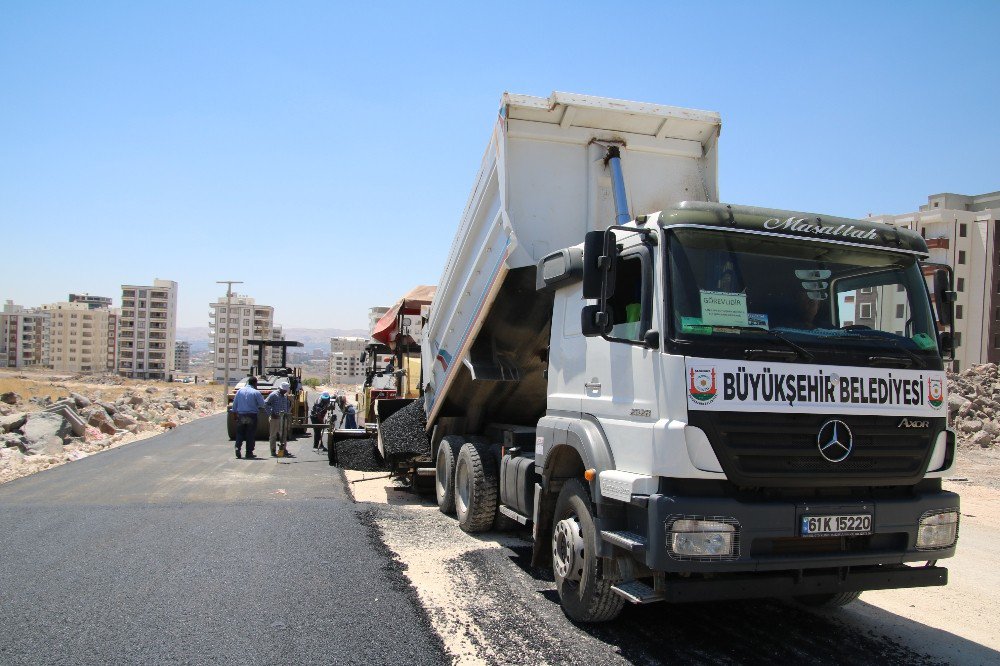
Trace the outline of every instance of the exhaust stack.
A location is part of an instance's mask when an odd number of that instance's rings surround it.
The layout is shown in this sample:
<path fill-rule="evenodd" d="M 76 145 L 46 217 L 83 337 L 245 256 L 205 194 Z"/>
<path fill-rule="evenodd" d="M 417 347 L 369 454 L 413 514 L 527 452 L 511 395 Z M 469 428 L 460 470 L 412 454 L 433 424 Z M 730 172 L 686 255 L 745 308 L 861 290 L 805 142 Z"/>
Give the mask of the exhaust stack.
<path fill-rule="evenodd" d="M 623 225 L 627 223 L 632 219 L 629 212 L 623 172 L 621 164 L 620 150 L 618 146 L 610 146 L 608 150 L 605 160 L 610 169 L 611 173 L 613 193 L 616 212 L 615 217 L 615 224 L 619 225 Z"/>

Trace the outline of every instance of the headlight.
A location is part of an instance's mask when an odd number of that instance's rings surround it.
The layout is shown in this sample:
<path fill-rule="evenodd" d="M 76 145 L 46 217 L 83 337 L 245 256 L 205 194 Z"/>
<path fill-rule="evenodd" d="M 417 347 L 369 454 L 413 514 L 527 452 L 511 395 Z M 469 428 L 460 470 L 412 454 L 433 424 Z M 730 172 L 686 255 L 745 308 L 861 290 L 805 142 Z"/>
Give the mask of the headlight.
<path fill-rule="evenodd" d="M 925 514 L 920 518 L 916 543 L 916 548 L 921 550 L 946 548 L 952 546 L 957 540 L 959 517 L 958 512 L 954 510 L 944 510 Z"/>
<path fill-rule="evenodd" d="M 736 523 L 735 519 L 704 519 L 682 518 L 674 521 L 670 526 L 667 535 L 667 545 L 673 555 L 683 558 L 728 558 L 738 553 Z"/>

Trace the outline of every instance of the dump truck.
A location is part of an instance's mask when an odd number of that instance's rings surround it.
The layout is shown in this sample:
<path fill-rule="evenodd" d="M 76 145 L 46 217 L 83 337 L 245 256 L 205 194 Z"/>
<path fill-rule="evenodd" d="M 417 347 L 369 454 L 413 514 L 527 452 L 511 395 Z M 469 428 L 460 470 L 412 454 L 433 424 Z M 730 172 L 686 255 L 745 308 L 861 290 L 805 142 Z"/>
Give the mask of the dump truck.
<path fill-rule="evenodd" d="M 289 347 L 302 347 L 303 343 L 296 341 L 251 339 L 246 344 L 256 348 L 254 355 L 254 371 L 258 381 L 257 388 L 265 398 L 272 392 L 277 390 L 282 381 L 288 381 L 290 385 L 289 399 L 291 406 L 291 414 L 286 424 L 288 430 L 285 434 L 286 438 L 305 433 L 307 429 L 308 409 L 306 390 L 302 383 L 301 368 L 288 366 L 287 351 Z M 247 384 L 250 375 L 239 380 L 227 396 L 227 433 L 230 440 L 234 441 L 236 437 L 236 416 L 229 409 L 237 392 Z M 255 438 L 264 439 L 269 438 L 269 427 L 267 414 L 262 408 L 258 417 Z M 269 366 L 265 364 L 266 351 L 270 348 L 281 348 L 281 364 L 276 366 Z"/>
<path fill-rule="evenodd" d="M 955 436 L 948 426 L 944 358 L 953 352 L 953 279 L 948 267 L 924 265 L 928 248 L 919 234 L 882 224 L 819 214 L 718 203 L 717 162 L 721 121 L 718 113 L 556 92 L 549 99 L 506 93 L 440 280 L 422 345 L 424 403 L 438 505 L 470 533 L 520 524 L 531 528 L 534 566 L 551 566 L 565 614 L 582 623 L 615 618 L 624 604 L 780 597 L 818 606 L 842 606 L 866 590 L 945 585 L 948 571 L 937 563 L 956 553 L 960 497 L 941 488 L 955 455 Z"/>

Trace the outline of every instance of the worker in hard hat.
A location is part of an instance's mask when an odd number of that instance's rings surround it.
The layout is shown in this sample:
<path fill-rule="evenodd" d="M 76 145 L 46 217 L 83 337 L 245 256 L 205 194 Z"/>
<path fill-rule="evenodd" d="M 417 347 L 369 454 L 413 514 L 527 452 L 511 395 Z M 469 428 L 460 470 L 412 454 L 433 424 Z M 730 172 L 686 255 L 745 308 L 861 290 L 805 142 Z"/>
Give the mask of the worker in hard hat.
<path fill-rule="evenodd" d="M 325 423 L 327 415 L 333 404 L 329 392 L 323 392 L 320 396 L 318 400 L 313 403 L 310 412 L 310 417 L 311 423 L 316 425 Z M 325 452 L 326 448 L 322 442 L 322 435 L 324 428 L 320 427 L 314 427 L 314 449 L 318 452 Z"/>
<path fill-rule="evenodd" d="M 278 391 L 273 391 L 265 400 L 265 408 L 269 415 L 269 444 L 271 457 L 278 457 L 277 441 L 281 438 L 281 444 L 280 448 L 282 456 L 292 457 L 287 451 L 287 430 L 284 426 L 289 417 L 291 404 L 288 395 L 290 385 L 288 381 L 282 381 L 278 387 Z"/>

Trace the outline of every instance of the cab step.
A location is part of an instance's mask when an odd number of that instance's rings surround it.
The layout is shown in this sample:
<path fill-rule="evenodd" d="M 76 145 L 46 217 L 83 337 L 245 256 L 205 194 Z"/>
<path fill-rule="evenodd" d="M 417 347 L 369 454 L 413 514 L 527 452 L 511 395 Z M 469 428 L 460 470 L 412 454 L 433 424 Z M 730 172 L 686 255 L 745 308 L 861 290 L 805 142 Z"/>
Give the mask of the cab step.
<path fill-rule="evenodd" d="M 613 585 L 611 590 L 633 604 L 648 604 L 664 600 L 667 597 L 661 593 L 656 591 L 648 585 L 640 581 L 632 580 Z"/>
<path fill-rule="evenodd" d="M 627 531 L 601 531 L 601 538 L 605 541 L 613 545 L 624 549 L 634 554 L 641 554 L 645 552 L 647 548 L 647 542 L 646 538 L 638 534 Z"/>

